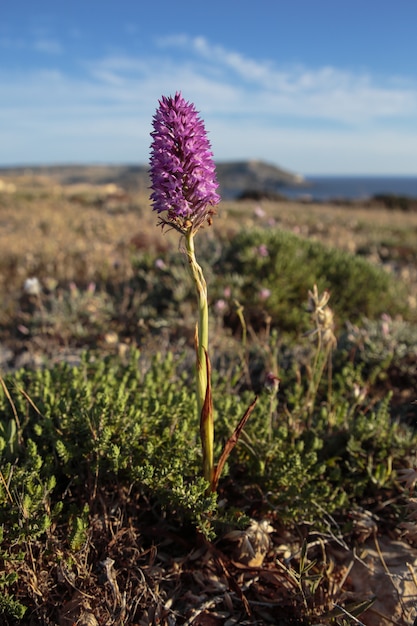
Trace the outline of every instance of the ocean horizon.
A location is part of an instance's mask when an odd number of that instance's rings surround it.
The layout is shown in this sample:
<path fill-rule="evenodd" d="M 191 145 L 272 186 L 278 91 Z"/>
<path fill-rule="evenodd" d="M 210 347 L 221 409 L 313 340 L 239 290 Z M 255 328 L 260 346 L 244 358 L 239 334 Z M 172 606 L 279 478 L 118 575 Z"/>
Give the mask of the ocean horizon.
<path fill-rule="evenodd" d="M 305 176 L 305 183 L 302 187 L 287 185 L 280 187 L 279 192 L 291 199 L 308 199 L 320 201 L 339 200 L 365 200 L 380 194 L 387 194 L 412 198 L 417 198 L 417 176 L 347 176 L 333 175 Z"/>

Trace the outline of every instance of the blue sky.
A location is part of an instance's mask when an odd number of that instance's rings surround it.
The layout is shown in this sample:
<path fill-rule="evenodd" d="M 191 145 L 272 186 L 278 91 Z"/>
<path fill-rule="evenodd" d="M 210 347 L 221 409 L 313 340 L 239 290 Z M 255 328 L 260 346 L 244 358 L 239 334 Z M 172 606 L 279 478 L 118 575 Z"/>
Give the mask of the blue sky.
<path fill-rule="evenodd" d="M 193 101 L 205 121 L 216 160 L 262 159 L 302 174 L 417 174 L 417 2 L 413 0 L 260 0 L 246 4 L 243 0 L 173 1 L 20 0 L 2 2 L 0 28 L 0 165 L 74 163 L 147 163 L 152 119 L 159 97 L 181 91 L 186 99 Z"/>

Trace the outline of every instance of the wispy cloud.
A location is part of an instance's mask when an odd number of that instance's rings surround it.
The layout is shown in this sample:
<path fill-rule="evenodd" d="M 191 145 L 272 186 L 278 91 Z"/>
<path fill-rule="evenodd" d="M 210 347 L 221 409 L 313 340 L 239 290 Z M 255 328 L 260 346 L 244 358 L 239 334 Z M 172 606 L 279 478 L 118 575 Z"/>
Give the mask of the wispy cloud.
<path fill-rule="evenodd" d="M 0 163 L 55 161 L 118 161 L 145 162 L 148 157 L 151 121 L 159 96 L 181 90 L 204 115 L 217 159 L 242 158 L 262 158 L 302 172 L 337 171 L 392 172 L 417 171 L 417 84 L 414 78 L 402 77 L 376 78 L 364 72 L 358 74 L 334 67 L 280 66 L 271 60 L 259 61 L 212 43 L 204 38 L 177 35 L 157 40 L 155 47 L 141 55 L 118 54 L 92 59 L 73 59 L 71 71 L 56 64 L 63 50 L 57 40 L 39 37 L 38 43 L 52 63 L 43 70 L 22 68 L 19 72 L 0 69 L 1 100 L 0 105 Z"/>
<path fill-rule="evenodd" d="M 54 55 L 63 53 L 63 48 L 60 42 L 53 39 L 41 38 L 34 41 L 34 49 L 41 52 Z"/>
<path fill-rule="evenodd" d="M 157 40 L 161 49 L 174 48 L 188 52 L 193 58 L 198 72 L 209 78 L 215 67 L 217 71 L 214 75 L 217 81 L 227 81 L 236 86 L 242 97 L 238 109 L 259 115 L 288 115 L 307 118 L 328 119 L 354 125 L 386 117 L 409 116 L 417 116 L 417 83 L 414 79 L 400 80 L 396 77 L 391 77 L 378 81 L 366 73 L 350 73 L 331 66 L 309 68 L 301 65 L 281 68 L 270 61 L 258 62 L 218 45 L 213 45 L 204 38 L 181 35 Z M 198 58 L 205 62 L 203 66 L 198 66 Z"/>
<path fill-rule="evenodd" d="M 19 37 L 0 36 L 0 48 L 10 51 L 34 51 L 54 55 L 58 55 L 64 52 L 63 46 L 58 40 L 45 37 L 36 37 L 38 36 L 27 38 Z"/>

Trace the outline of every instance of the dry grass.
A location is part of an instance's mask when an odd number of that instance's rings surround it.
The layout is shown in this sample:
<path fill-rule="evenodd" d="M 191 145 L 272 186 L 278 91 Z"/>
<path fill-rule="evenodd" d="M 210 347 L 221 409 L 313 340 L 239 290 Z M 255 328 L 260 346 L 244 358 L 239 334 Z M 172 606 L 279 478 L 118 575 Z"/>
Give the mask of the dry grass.
<path fill-rule="evenodd" d="M 85 314 L 94 315 L 94 309 L 109 311 L 108 291 L 113 289 L 119 290 L 133 279 L 132 251 L 149 252 L 154 255 L 170 249 L 175 251 L 179 246 L 177 233 L 165 230 L 163 234 L 157 226 L 157 217 L 150 208 L 149 198 L 141 192 L 127 191 L 113 184 L 99 185 L 88 184 L 60 185 L 45 176 L 22 175 L 7 178 L 0 195 L 0 286 L 3 298 L 0 307 L 0 339 L 4 342 L 17 325 L 25 327 L 25 318 L 21 319 L 23 288 L 26 278 L 35 277 L 41 281 L 43 289 L 54 294 L 54 306 L 59 308 L 74 285 L 88 296 L 88 286 L 94 282 L 96 297 L 91 302 L 77 301 L 77 306 L 87 307 Z M 265 201 L 259 207 L 254 201 L 221 203 L 212 229 L 208 229 L 201 235 L 211 241 L 219 233 L 230 238 L 238 231 L 271 224 L 305 238 L 318 240 L 328 245 L 363 255 L 376 264 L 380 264 L 407 283 L 409 304 L 417 310 L 417 213 L 392 211 L 383 208 L 352 204 L 347 206 Z M 73 328 L 66 330 L 64 321 L 55 323 L 55 332 L 65 344 Z"/>
<path fill-rule="evenodd" d="M 92 274 L 97 265 L 111 267 L 122 260 L 124 253 L 135 236 L 150 245 L 175 245 L 176 237 L 166 233 L 161 244 L 160 234 L 155 230 L 156 216 L 151 212 L 148 198 L 142 194 L 127 193 L 113 185 L 81 185 L 59 186 L 47 179 L 21 176 L 11 180 L 16 189 L 15 193 L 0 192 L 1 225 L 0 238 L 0 261 L 3 267 L 10 259 L 20 257 L 20 275 L 26 276 L 37 269 L 38 264 L 43 263 L 65 280 L 69 265 L 64 260 L 67 254 L 84 258 L 87 274 Z M 277 226 L 352 252 L 366 248 L 372 248 L 387 242 L 404 246 L 417 246 L 417 213 L 396 211 L 359 204 L 342 205 L 262 201 L 263 218 L 257 215 L 255 202 L 224 202 L 220 205 L 213 229 L 231 234 L 241 227 L 248 228 L 271 219 Z"/>
<path fill-rule="evenodd" d="M 24 175 L 7 178 L 0 193 L 0 284 L 3 297 L 0 313 L 0 323 L 8 325 L 15 316 L 25 279 L 36 276 L 46 288 L 67 287 L 72 282 L 84 290 L 92 280 L 97 286 L 126 283 L 132 278 L 132 249 L 154 252 L 178 248 L 178 238 L 175 232 L 165 231 L 162 235 L 157 225 L 157 217 L 151 210 L 148 197 L 141 193 L 128 192 L 113 184 L 102 185 L 80 184 L 63 186 L 46 177 Z M 408 284 L 409 305 L 417 309 L 417 212 L 391 211 L 381 207 L 352 204 L 346 206 L 287 202 L 262 202 L 261 212 L 254 202 L 222 202 L 212 228 L 203 235 L 211 239 L 218 232 L 229 237 L 242 228 L 249 229 L 270 223 L 282 229 L 294 232 L 305 238 L 316 239 L 328 245 L 363 255 L 376 264 L 381 264 Z"/>

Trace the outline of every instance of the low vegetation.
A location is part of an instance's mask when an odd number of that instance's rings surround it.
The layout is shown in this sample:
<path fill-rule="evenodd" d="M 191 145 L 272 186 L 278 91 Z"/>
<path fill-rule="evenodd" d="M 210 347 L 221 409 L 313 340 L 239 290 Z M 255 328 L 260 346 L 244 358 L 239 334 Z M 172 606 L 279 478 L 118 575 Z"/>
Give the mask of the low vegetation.
<path fill-rule="evenodd" d="M 399 255 L 401 244 L 417 251 L 417 215 L 356 207 L 239 202 L 221 204 L 213 227 L 199 233 L 199 256 L 209 287 L 216 458 L 254 397 L 258 401 L 225 467 L 216 494 L 209 493 L 201 474 L 201 453 L 195 404 L 193 331 L 196 296 L 176 234 L 157 230 L 146 198 L 107 188 L 52 188 L 48 180 L 16 179 L 16 191 L 0 193 L 0 263 L 3 299 L 0 307 L 1 375 L 0 414 L 0 610 L 3 624 L 293 624 L 370 624 L 385 609 L 371 589 L 355 587 L 353 572 L 371 544 L 378 547 L 384 538 L 407 543 L 411 553 L 415 536 L 408 518 L 412 483 L 405 489 L 400 479 L 416 464 L 416 256 Z M 400 601 L 397 615 L 386 615 L 387 620 L 410 620 L 417 593 Z"/>

